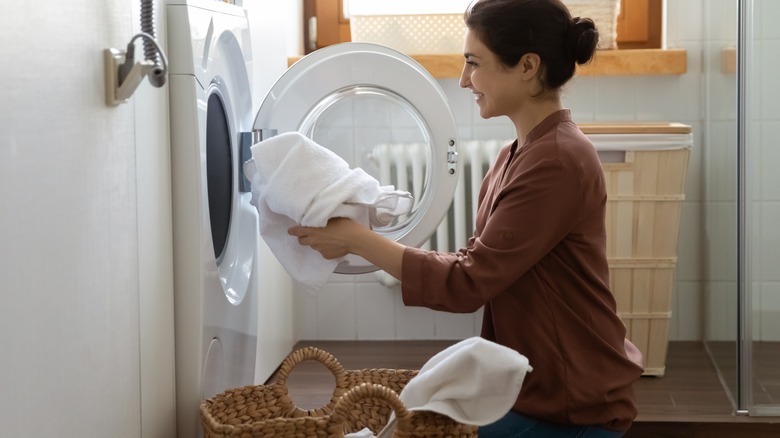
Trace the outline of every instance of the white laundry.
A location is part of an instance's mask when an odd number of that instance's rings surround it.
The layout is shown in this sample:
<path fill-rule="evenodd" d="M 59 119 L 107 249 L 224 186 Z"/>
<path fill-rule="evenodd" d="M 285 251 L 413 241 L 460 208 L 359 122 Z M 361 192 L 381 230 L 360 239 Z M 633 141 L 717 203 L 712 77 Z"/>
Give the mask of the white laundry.
<path fill-rule="evenodd" d="M 472 337 L 454 344 L 431 358 L 420 370 L 417 376 L 410 380 L 399 395 L 408 410 L 425 410 L 441 413 L 461 423 L 480 426 L 495 422 L 506 414 L 514 404 L 519 394 L 525 375 L 532 370 L 527 358 L 514 350 L 479 337 Z"/>
<path fill-rule="evenodd" d="M 373 438 L 377 437 L 373 433 L 369 428 L 364 428 L 360 430 L 360 431 L 347 434 L 345 434 L 345 438 Z"/>
<path fill-rule="evenodd" d="M 525 375 L 533 370 L 527 358 L 514 350 L 479 337 L 472 337 L 454 344 L 431 358 L 408 383 L 399 394 L 399 398 L 410 411 L 420 410 L 437 412 L 464 424 L 479 426 L 490 424 L 503 417 L 513 406 L 519 394 Z M 391 429 L 396 426 L 394 413 L 389 420 L 387 425 L 377 436 L 392 436 Z M 346 437 L 371 436 L 364 430 Z"/>
<path fill-rule="evenodd" d="M 329 219 L 336 217 L 347 217 L 367 226 L 386 226 L 393 218 L 410 212 L 413 201 L 409 192 L 396 190 L 391 186 L 381 186 L 379 182 L 360 168 L 350 169 L 348 163 L 336 154 L 297 132 L 287 132 L 258 143 L 251 147 L 252 158 L 244 163 L 244 173 L 251 184 L 252 202 L 259 214 L 260 234 L 282 265 L 293 278 L 312 292 L 318 292 L 342 260 L 326 260 L 316 250 L 300 245 L 295 237 L 288 235 L 287 230 L 297 224 L 313 227 L 324 227 Z"/>

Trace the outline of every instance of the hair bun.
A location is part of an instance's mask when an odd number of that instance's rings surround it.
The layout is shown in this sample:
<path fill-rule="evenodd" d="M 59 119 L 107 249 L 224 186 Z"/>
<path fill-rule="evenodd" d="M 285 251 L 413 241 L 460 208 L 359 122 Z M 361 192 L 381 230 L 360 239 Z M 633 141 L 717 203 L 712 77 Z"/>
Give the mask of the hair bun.
<path fill-rule="evenodd" d="M 589 18 L 573 17 L 569 24 L 566 41 L 567 51 L 572 57 L 576 63 L 581 65 L 590 61 L 594 54 L 598 44 L 599 34 L 594 22 Z"/>

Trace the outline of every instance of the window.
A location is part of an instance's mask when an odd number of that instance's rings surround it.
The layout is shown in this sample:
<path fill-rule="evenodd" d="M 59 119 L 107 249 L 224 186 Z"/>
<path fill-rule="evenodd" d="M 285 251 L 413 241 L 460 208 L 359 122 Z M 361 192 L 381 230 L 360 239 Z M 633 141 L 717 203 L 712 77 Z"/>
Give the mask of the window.
<path fill-rule="evenodd" d="M 621 10 L 617 25 L 617 40 L 619 49 L 661 48 L 662 36 L 663 0 L 621 0 Z M 320 48 L 342 42 L 350 41 L 350 35 L 349 20 L 345 13 L 344 0 L 304 0 L 304 42 L 305 54 Z"/>

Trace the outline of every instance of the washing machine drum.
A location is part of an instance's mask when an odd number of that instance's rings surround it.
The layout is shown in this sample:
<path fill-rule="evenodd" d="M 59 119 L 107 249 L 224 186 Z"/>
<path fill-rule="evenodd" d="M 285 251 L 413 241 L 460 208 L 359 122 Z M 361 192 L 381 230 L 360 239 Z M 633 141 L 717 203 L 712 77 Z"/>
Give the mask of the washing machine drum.
<path fill-rule="evenodd" d="M 460 168 L 457 158 L 457 128 L 445 95 L 438 83 L 422 66 L 404 54 L 380 45 L 353 42 L 329 46 L 314 52 L 295 63 L 284 73 L 268 93 L 255 118 L 253 130 L 283 132 L 298 131 L 341 156 L 352 168 L 360 167 L 385 185 L 410 192 L 415 200 L 411 213 L 390 225 L 375 230 L 389 238 L 410 246 L 420 246 L 433 234 L 450 206 Z M 349 274 L 374 271 L 376 267 L 361 259 L 356 265 L 354 260 L 339 265 L 335 272 Z"/>
<path fill-rule="evenodd" d="M 234 159 L 232 151 L 228 121 L 223 102 L 217 94 L 212 94 L 208 99 L 206 133 L 206 160 L 208 208 L 214 254 L 218 265 L 220 264 L 226 247 L 231 220 L 231 211 L 233 200 L 233 185 Z"/>

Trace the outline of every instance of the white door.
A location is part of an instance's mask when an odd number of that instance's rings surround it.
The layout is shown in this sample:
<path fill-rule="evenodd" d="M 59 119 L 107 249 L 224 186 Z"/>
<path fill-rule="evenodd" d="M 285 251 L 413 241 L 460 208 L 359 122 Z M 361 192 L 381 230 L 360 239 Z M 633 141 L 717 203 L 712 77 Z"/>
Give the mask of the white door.
<path fill-rule="evenodd" d="M 420 246 L 434 232 L 450 206 L 459 171 L 457 129 L 445 95 L 434 78 L 418 63 L 402 53 L 379 45 L 352 42 L 326 47 L 310 54 L 291 66 L 280 78 L 266 96 L 256 116 L 253 129 L 264 134 L 298 131 L 341 156 L 353 168 L 360 167 L 385 185 L 408 191 L 415 197 L 414 206 L 411 213 L 388 226 L 374 230 L 408 246 Z M 363 260 L 363 264 L 342 264 L 335 270 L 339 273 L 354 274 L 373 271 L 377 268 Z"/>

